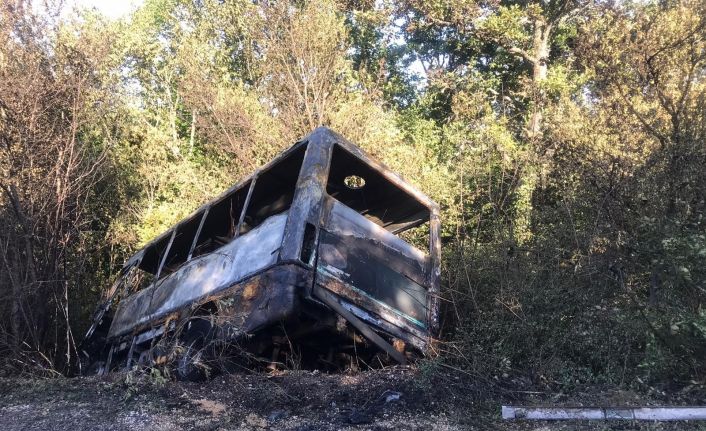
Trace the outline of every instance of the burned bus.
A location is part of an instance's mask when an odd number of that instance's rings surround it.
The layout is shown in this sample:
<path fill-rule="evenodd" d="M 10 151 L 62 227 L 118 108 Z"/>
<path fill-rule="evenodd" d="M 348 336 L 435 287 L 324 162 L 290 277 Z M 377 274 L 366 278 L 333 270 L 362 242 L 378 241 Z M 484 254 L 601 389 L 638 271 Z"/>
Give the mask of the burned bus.
<path fill-rule="evenodd" d="M 198 368 L 217 352 L 238 351 L 237 356 L 271 364 L 286 363 L 294 358 L 318 366 L 352 358 L 380 363 L 405 362 L 411 357 L 426 351 L 437 330 L 440 271 L 440 225 L 438 205 L 350 142 L 327 128 L 320 127 L 252 174 L 163 233 L 128 259 L 96 312 L 82 346 L 87 369 L 94 374 L 168 361 L 176 366 L 177 376 L 189 379 L 204 373 Z M 405 240 L 414 237 L 418 247 Z"/>

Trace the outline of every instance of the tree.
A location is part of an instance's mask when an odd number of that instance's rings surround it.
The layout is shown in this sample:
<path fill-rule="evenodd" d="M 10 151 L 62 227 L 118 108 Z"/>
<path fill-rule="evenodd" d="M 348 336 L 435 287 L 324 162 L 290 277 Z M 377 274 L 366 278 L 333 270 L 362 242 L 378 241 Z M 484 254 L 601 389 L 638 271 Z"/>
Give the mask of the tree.
<path fill-rule="evenodd" d="M 87 235 L 101 225 L 94 219 L 93 204 L 102 198 L 99 194 L 110 171 L 107 147 L 96 136 L 110 137 L 100 116 L 114 108 L 110 85 L 109 40 L 113 37 L 110 28 L 101 28 L 101 23 L 88 18 L 83 24 L 56 25 L 45 15 L 32 12 L 32 4 L 21 0 L 2 3 L 0 7 L 0 188 L 0 276 L 1 316 L 0 349 L 7 349 L 26 366 L 57 367 L 70 365 L 76 351 L 71 322 L 75 295 L 84 281 L 85 248 L 92 245 Z"/>
<path fill-rule="evenodd" d="M 697 371 L 700 367 L 698 358 L 706 349 L 706 334 L 703 330 L 704 315 L 701 308 L 706 296 L 698 281 L 705 276 L 697 263 L 706 247 L 703 237 L 701 215 L 706 209 L 702 191 L 706 181 L 703 165 L 706 160 L 704 111 L 706 100 L 706 83 L 703 78 L 706 71 L 706 11 L 703 2 L 682 1 L 665 4 L 630 5 L 605 11 L 602 19 L 594 21 L 586 30 L 582 51 L 585 63 L 594 67 L 595 83 L 591 90 L 597 102 L 594 108 L 604 116 L 608 127 L 617 136 L 614 154 L 630 172 L 619 203 L 626 236 L 626 246 L 631 252 L 624 275 L 627 289 L 636 289 L 635 301 L 642 310 L 651 336 L 656 338 L 653 349 L 668 352 Z"/>
<path fill-rule="evenodd" d="M 332 1 L 306 2 L 300 7 L 294 6 L 285 1 L 264 6 L 263 13 L 266 17 L 261 41 L 263 50 L 263 85 L 277 117 L 291 128 L 292 136 L 302 136 L 320 125 L 329 124 L 331 113 L 345 96 L 350 79 L 350 69 L 345 54 L 347 37 L 343 19 Z"/>

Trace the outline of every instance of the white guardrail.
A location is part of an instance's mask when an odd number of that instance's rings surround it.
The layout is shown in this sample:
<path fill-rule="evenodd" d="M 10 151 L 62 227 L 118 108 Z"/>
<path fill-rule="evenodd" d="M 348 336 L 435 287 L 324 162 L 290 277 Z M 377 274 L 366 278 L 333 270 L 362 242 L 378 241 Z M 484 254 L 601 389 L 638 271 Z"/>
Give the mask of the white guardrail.
<path fill-rule="evenodd" d="M 502 419 L 542 420 L 634 420 L 655 421 L 706 420 L 706 406 L 672 407 L 604 407 L 582 408 L 538 407 L 512 406 L 502 406 Z"/>

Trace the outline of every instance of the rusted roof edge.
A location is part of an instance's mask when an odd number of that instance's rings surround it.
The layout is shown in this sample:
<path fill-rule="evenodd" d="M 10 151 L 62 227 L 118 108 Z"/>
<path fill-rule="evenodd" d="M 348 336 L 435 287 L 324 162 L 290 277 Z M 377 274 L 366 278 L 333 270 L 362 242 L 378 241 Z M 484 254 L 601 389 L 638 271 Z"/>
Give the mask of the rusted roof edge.
<path fill-rule="evenodd" d="M 402 176 L 396 173 L 386 165 L 374 158 L 368 153 L 346 138 L 334 131 L 326 127 L 320 126 L 303 139 L 314 141 L 314 135 L 322 133 L 332 135 L 336 144 L 341 146 L 348 151 L 379 172 L 388 180 L 399 187 L 426 206 L 430 211 L 439 210 L 439 205 L 425 194 L 414 186 Z"/>

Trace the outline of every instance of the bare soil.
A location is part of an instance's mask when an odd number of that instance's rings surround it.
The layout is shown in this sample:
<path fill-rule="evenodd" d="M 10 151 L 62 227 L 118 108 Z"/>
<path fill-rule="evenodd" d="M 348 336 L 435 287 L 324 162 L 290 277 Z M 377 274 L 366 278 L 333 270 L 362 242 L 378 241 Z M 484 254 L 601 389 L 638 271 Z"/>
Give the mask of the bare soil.
<path fill-rule="evenodd" d="M 691 405 L 706 401 L 703 387 L 692 387 L 672 393 L 654 389 L 642 394 L 629 391 L 593 386 L 565 394 L 558 391 L 513 389 L 511 385 L 474 382 L 471 378 L 451 373 L 427 373 L 413 369 L 396 367 L 353 374 L 329 374 L 313 371 L 289 371 L 270 374 L 240 374 L 222 375 L 201 383 L 174 382 L 155 372 L 118 373 L 98 378 L 0 378 L 0 430 L 266 430 L 464 430 L 648 430 L 706 430 L 705 422 L 650 423 L 625 421 L 615 422 L 571 422 L 503 421 L 500 417 L 501 404 L 585 406 L 594 405 Z"/>

